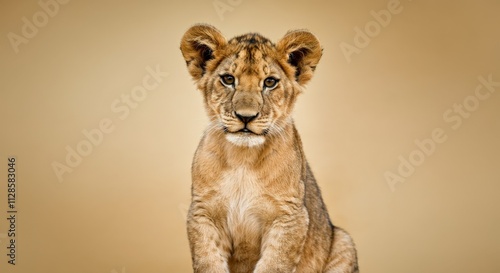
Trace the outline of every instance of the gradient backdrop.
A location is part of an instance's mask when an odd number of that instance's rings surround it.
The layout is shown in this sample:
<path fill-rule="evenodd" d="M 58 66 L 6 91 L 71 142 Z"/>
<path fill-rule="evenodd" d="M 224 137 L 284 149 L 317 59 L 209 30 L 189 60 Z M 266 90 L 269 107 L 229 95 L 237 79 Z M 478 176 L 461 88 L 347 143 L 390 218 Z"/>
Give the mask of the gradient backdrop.
<path fill-rule="evenodd" d="M 191 25 L 200 22 L 212 23 L 228 37 L 251 31 L 259 32 L 277 42 L 289 29 L 307 28 L 319 38 L 324 48 L 324 54 L 314 78 L 300 98 L 295 113 L 297 126 L 302 136 L 306 153 L 321 187 L 333 221 L 351 232 L 358 246 L 361 271 L 375 273 L 500 272 L 500 154 L 500 3 L 496 1 L 377 0 L 373 1 L 256 1 L 242 0 L 126 1 L 27 0 L 23 1 L 2 1 L 0 21 L 0 93 L 0 272 L 5 273 L 178 273 L 191 272 L 190 257 L 185 229 L 185 217 L 190 198 L 190 169 L 191 159 L 206 123 L 201 96 L 190 79 L 179 49 L 180 38 Z M 9 156 L 16 156 L 16 266 L 8 265 L 9 227 L 7 201 L 7 163 Z"/>

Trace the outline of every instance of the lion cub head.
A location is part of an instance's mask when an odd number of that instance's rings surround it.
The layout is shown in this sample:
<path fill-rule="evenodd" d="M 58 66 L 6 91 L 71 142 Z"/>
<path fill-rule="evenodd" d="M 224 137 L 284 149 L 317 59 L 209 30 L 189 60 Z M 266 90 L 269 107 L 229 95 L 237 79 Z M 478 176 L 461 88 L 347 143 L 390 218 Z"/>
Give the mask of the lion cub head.
<path fill-rule="evenodd" d="M 238 146 L 252 147 L 262 145 L 268 138 L 279 137 L 284 132 L 284 128 L 292 123 L 291 114 L 297 96 L 301 91 L 302 87 L 310 80 L 322 54 L 322 49 L 317 39 L 310 32 L 302 30 L 290 31 L 279 41 L 275 44 L 259 34 L 251 33 L 235 37 L 227 41 L 217 29 L 209 25 L 194 25 L 184 35 L 181 42 L 181 50 L 190 74 L 197 83 L 198 88 L 202 91 L 207 112 L 212 125 L 211 130 L 217 130 L 224 134 L 228 141 Z"/>

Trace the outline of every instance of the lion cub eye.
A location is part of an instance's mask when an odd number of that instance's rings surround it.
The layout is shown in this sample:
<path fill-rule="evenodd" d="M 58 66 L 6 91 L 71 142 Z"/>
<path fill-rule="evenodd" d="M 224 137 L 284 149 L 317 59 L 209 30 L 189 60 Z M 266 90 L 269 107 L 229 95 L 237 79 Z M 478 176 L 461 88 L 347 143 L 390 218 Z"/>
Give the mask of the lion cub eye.
<path fill-rule="evenodd" d="M 223 74 L 225 75 L 221 75 L 221 81 L 225 86 L 229 87 L 233 87 L 235 83 L 235 77 L 229 74 Z"/>
<path fill-rule="evenodd" d="M 279 81 L 279 80 L 273 77 L 269 77 L 264 80 L 264 87 L 268 89 L 272 89 L 276 87 Z"/>

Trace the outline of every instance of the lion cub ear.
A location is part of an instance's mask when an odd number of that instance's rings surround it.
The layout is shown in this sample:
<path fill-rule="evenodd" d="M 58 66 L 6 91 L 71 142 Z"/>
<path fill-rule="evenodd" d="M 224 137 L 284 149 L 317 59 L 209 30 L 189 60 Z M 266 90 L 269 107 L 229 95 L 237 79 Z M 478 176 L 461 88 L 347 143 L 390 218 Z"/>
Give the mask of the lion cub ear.
<path fill-rule="evenodd" d="M 312 33 L 304 30 L 295 30 L 287 33 L 277 44 L 277 49 L 279 53 L 286 61 L 289 64 L 296 70 L 292 71 L 287 71 L 289 75 L 293 75 L 296 81 L 301 85 L 306 84 L 312 77 L 315 69 L 322 55 L 322 49 L 318 40 Z"/>
<path fill-rule="evenodd" d="M 207 62 L 215 58 L 217 51 L 221 50 L 226 44 L 226 40 L 219 30 L 210 25 L 203 24 L 199 24 L 188 29 L 182 38 L 180 48 L 187 65 L 189 73 L 190 73 L 194 80 L 200 80 L 205 73 L 207 68 Z"/>

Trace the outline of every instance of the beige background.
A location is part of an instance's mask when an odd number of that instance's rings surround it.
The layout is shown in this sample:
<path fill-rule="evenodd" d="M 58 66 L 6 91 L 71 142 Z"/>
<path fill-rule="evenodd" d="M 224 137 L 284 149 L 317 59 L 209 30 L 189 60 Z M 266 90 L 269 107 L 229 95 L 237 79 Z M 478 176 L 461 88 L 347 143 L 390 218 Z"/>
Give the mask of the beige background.
<path fill-rule="evenodd" d="M 190 272 L 190 259 L 185 230 L 185 213 L 190 200 L 190 165 L 192 156 L 206 122 L 200 97 L 189 77 L 178 47 L 183 31 L 196 22 L 212 23 L 229 37 L 251 31 L 259 32 L 276 41 L 289 29 L 306 28 L 314 32 L 323 44 L 324 54 L 314 78 L 299 101 L 295 113 L 297 126 L 302 135 L 306 153 L 320 184 L 333 221 L 351 232 L 358 246 L 361 271 L 374 273 L 469 272 L 500 272 L 500 195 L 500 87 L 479 103 L 455 130 L 442 117 L 454 104 L 471 103 L 481 76 L 500 82 L 500 5 L 498 1 L 401 1 L 401 11 L 362 48 L 348 60 L 341 50 L 341 43 L 354 44 L 355 28 L 376 22 L 371 12 L 387 9 L 388 0 L 366 1 L 277 1 L 219 0 L 232 8 L 218 15 L 212 0 L 155 1 L 68 1 L 45 23 L 38 1 L 2 1 L 0 21 L 0 77 L 1 81 L 0 114 L 0 272 L 107 273 Z M 8 156 L 16 156 L 18 180 L 17 266 L 7 265 L 6 177 Z M 113 130 L 59 182 L 52 165 L 55 161 L 65 165 L 66 147 L 74 149 L 86 139 L 82 131 L 96 129 L 102 119 L 112 122 Z M 437 127 L 444 132 L 447 140 L 436 145 L 435 151 L 421 160 L 413 173 L 391 191 L 384 175 L 387 171 L 397 174 L 401 156 L 406 159 L 418 149 L 414 141 L 429 138 Z M 169 73 L 125 118 L 112 110 L 112 103 L 131 93 L 147 74 L 147 66 Z M 22 36 L 23 17 L 32 22 L 38 11 L 38 32 L 15 50 L 8 37 L 10 32 Z"/>

